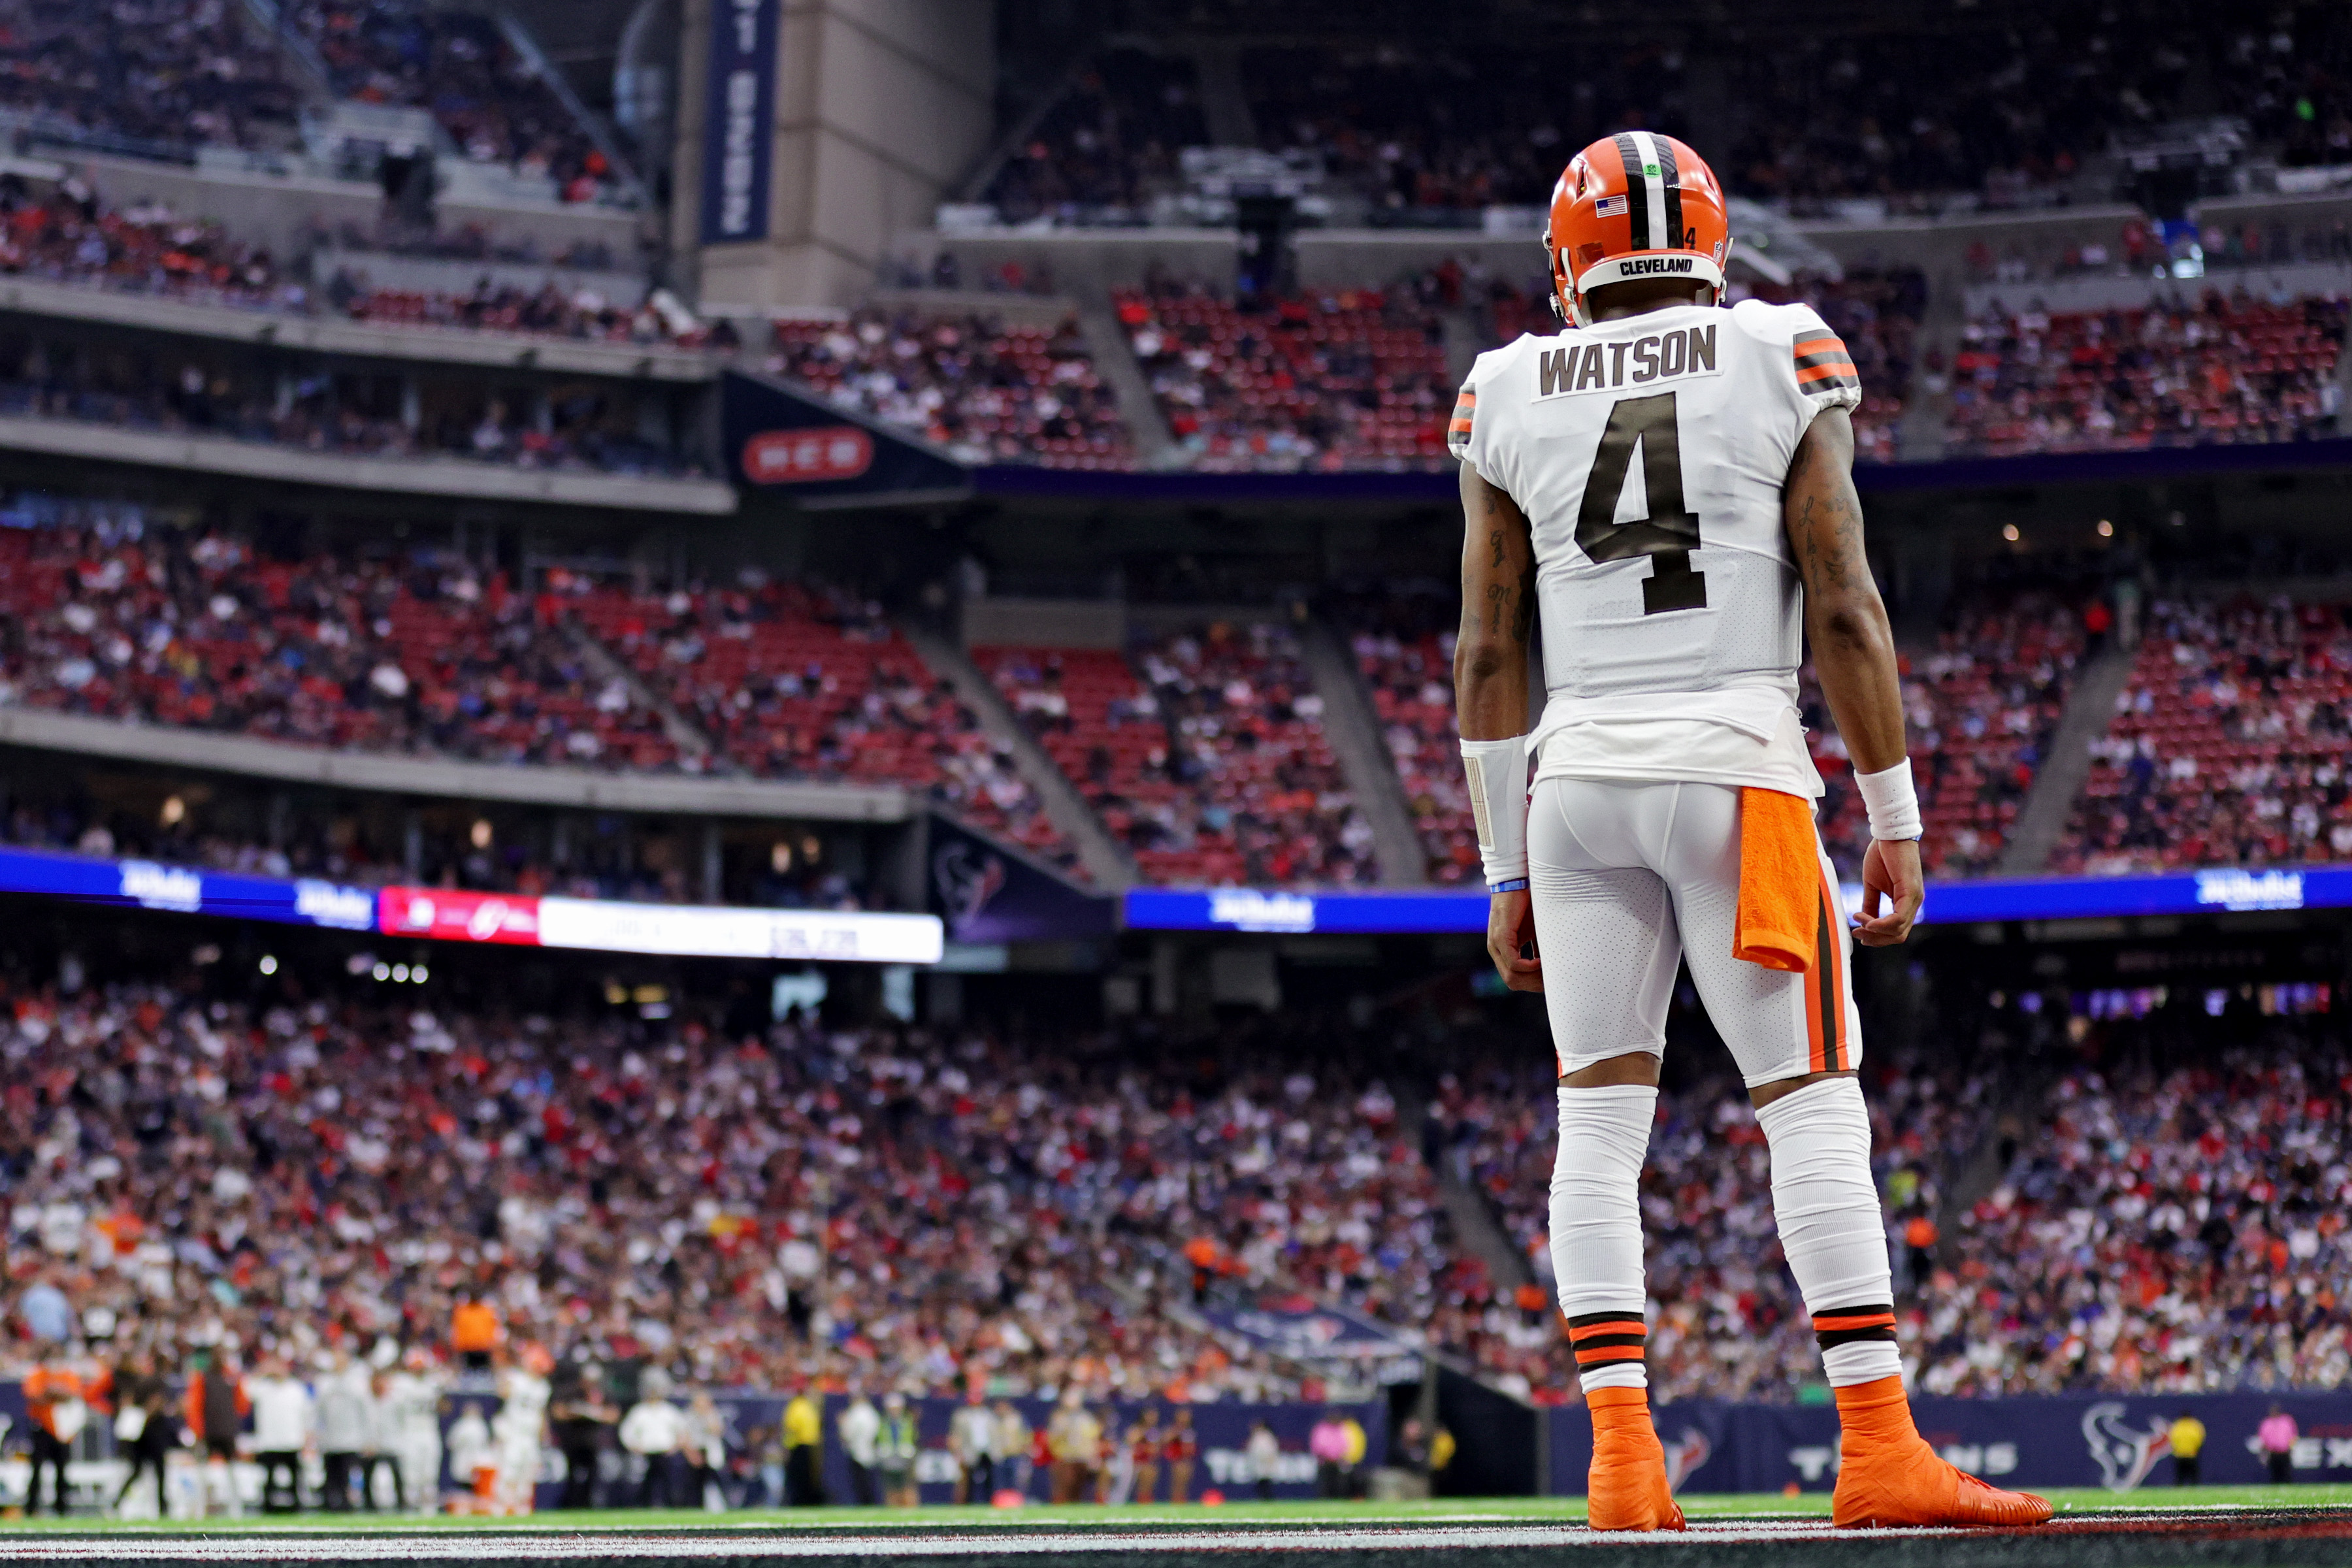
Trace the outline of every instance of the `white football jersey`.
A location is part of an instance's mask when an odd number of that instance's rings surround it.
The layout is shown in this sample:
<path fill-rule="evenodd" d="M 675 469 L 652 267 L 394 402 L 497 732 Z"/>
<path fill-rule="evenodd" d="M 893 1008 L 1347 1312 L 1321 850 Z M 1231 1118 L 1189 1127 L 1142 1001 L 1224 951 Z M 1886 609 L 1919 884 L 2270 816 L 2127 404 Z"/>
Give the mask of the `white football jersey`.
<path fill-rule="evenodd" d="M 439 1407 L 443 1390 L 437 1379 L 420 1373 L 404 1371 L 391 1375 L 384 1399 L 383 1416 L 390 1431 L 403 1440 L 427 1438 L 437 1443 L 441 1436 Z"/>
<path fill-rule="evenodd" d="M 1540 776 L 1698 780 L 1820 794 L 1795 709 L 1801 651 L 1801 591 L 1781 517 L 1783 487 L 1798 443 L 1821 408 L 1858 405 L 1860 385 L 1844 346 L 1811 307 L 1748 300 L 1730 308 L 1674 307 L 1543 338 L 1529 336 L 1480 356 L 1463 388 L 1448 436 L 1454 453 L 1517 503 L 1532 527 L 1546 692 L 1545 715 L 1533 742 Z"/>

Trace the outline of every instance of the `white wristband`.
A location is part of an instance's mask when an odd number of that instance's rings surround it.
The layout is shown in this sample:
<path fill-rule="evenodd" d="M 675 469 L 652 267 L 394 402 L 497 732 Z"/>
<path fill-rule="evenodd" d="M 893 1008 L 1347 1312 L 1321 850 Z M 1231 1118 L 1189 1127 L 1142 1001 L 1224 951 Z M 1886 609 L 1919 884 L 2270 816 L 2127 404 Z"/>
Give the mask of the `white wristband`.
<path fill-rule="evenodd" d="M 1874 773 L 1856 773 L 1854 781 L 1865 805 L 1873 837 L 1881 840 L 1916 840 L 1922 837 L 1923 827 L 1919 805 L 1913 782 L 1911 764 L 1907 757 L 1894 767 Z"/>
<path fill-rule="evenodd" d="M 1471 805 L 1486 880 L 1490 889 L 1502 882 L 1523 881 L 1528 875 L 1526 839 L 1527 797 L 1526 736 L 1515 736 L 1502 741 L 1460 741 Z"/>

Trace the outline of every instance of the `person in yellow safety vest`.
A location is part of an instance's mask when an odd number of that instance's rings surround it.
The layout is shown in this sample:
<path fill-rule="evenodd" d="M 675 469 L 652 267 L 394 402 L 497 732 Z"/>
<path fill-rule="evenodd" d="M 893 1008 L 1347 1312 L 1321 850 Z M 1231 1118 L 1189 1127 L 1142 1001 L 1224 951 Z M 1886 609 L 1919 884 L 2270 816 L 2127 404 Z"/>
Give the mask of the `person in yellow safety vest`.
<path fill-rule="evenodd" d="M 889 1508 L 914 1508 L 919 1496 L 914 1472 L 919 1446 L 916 1416 L 902 1394 L 893 1391 L 885 1396 L 880 1436 L 877 1444 L 877 1466 L 883 1479 L 884 1506 Z"/>
<path fill-rule="evenodd" d="M 2206 1437 L 2206 1426 L 2192 1414 L 2184 1410 L 2169 1426 L 2168 1435 L 2176 1486 L 2192 1486 L 2200 1484 L 2200 1455 Z"/>
<path fill-rule="evenodd" d="M 1352 1499 L 1364 1496 L 1366 1480 L 1362 1465 L 1368 1451 L 1368 1436 L 1361 1424 L 1351 1415 L 1342 1419 L 1341 1429 L 1347 1444 L 1342 1460 L 1343 1494 Z"/>
<path fill-rule="evenodd" d="M 822 1408 L 804 1380 L 797 1385 L 782 1415 L 782 1433 L 786 1456 L 785 1477 L 787 1499 L 791 1507 L 818 1506 L 826 1501 L 821 1478 Z"/>

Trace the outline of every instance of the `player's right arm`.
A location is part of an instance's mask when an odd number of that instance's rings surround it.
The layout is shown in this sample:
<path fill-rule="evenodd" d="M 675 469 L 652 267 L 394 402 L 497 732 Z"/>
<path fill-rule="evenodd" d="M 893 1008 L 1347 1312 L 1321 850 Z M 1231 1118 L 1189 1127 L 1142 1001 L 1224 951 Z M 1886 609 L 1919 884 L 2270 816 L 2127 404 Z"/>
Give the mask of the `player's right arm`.
<path fill-rule="evenodd" d="M 1909 777 L 1899 676 L 1889 621 L 1866 558 L 1859 499 L 1852 479 L 1853 431 L 1846 408 L 1830 405 L 1815 415 L 1795 450 L 1784 492 L 1784 523 L 1804 590 L 1807 634 L 1819 679 L 1871 811 L 1873 838 L 1864 864 L 1864 918 L 1854 931 L 1864 945 L 1891 945 L 1906 940 L 1924 899 L 1916 805 Z"/>
<path fill-rule="evenodd" d="M 1529 522 L 1516 502 L 1465 459 L 1459 473 L 1465 523 L 1462 572 L 1463 607 L 1454 658 L 1457 718 L 1481 850 L 1491 891 L 1487 950 L 1507 987 L 1540 993 L 1544 984 L 1536 947 L 1525 854 L 1526 754 L 1529 647 L 1535 612 L 1536 566 Z"/>

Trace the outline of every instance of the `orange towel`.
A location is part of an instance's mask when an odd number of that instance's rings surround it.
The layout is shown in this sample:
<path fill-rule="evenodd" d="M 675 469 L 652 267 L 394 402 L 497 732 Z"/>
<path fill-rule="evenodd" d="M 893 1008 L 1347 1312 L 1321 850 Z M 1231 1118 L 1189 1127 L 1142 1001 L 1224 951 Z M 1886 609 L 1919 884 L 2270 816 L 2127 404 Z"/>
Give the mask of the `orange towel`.
<path fill-rule="evenodd" d="M 1811 802 L 1789 793 L 1749 787 L 1741 790 L 1740 881 L 1733 956 L 1777 971 L 1804 973 L 1813 963 L 1822 914 L 1822 882 Z"/>

